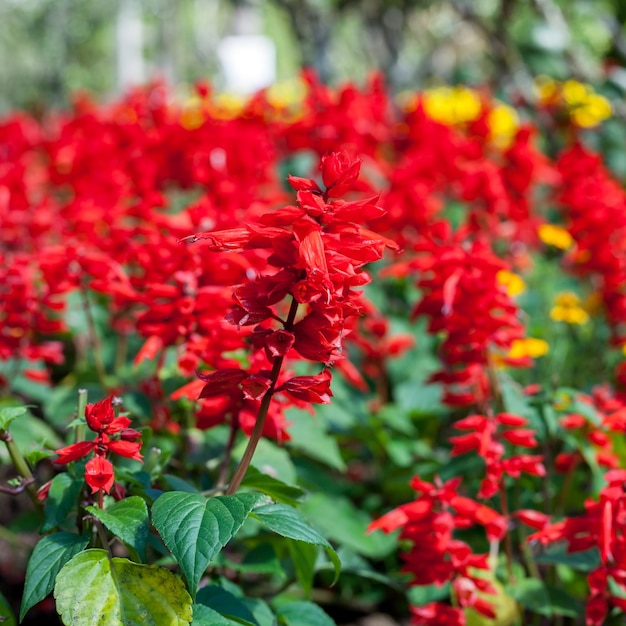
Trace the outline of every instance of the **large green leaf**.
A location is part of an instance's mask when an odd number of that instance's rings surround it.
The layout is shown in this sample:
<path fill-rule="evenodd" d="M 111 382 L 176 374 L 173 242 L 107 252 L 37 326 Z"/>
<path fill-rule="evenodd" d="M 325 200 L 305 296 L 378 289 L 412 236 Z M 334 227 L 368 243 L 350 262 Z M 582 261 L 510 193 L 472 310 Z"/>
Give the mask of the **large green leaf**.
<path fill-rule="evenodd" d="M 17 622 L 8 601 L 7 600 L 4 595 L 0 592 L 0 621 L 3 626 L 17 626 Z"/>
<path fill-rule="evenodd" d="M 53 590 L 57 575 L 64 565 L 77 554 L 86 548 L 89 542 L 89 537 L 67 532 L 58 532 L 42 538 L 35 547 L 28 563 L 26 575 L 26 579 L 20 612 L 20 622 L 29 609 L 42 600 Z"/>
<path fill-rule="evenodd" d="M 41 530 L 42 532 L 46 532 L 60 526 L 65 520 L 70 511 L 76 506 L 79 494 L 82 488 L 84 482 L 82 478 L 74 478 L 66 473 L 56 475 L 52 480 L 45 507 L 45 518 Z"/>
<path fill-rule="evenodd" d="M 336 626 L 335 622 L 317 605 L 310 602 L 302 601 L 287 603 L 280 607 L 277 612 L 277 616 L 281 625 L 290 626 Z"/>
<path fill-rule="evenodd" d="M 244 493 L 227 496 L 220 496 L 208 499 L 200 495 L 181 492 L 168 492 L 158 498 L 152 508 L 152 522 L 167 547 L 177 560 L 187 581 L 190 592 L 194 597 L 201 577 L 210 562 L 237 532 L 261 496 L 257 494 Z"/>
<path fill-rule="evenodd" d="M 192 619 L 192 601 L 184 586 L 182 580 L 165 568 L 138 564 L 122 558 L 111 558 L 106 550 L 90 549 L 79 554 L 66 564 L 58 574 L 54 593 L 58 610 L 65 626 L 92 626 L 97 622 L 98 626 L 188 626 Z"/>
<path fill-rule="evenodd" d="M 247 471 L 244 479 L 242 483 L 242 487 L 248 487 L 270 496 L 273 500 L 294 506 L 304 495 L 304 490 L 297 486 L 288 484 L 268 474 L 261 472 L 255 466 L 250 466 Z"/>
<path fill-rule="evenodd" d="M 134 550 L 142 561 L 146 560 L 146 547 L 149 531 L 149 520 L 147 507 L 144 500 L 137 496 L 132 496 L 115 503 L 107 509 L 102 509 L 92 506 L 87 507 L 88 511 L 100 520 L 109 531 Z"/>
<path fill-rule="evenodd" d="M 335 568 L 335 582 L 340 574 L 341 563 L 334 549 L 330 544 L 319 532 L 312 528 L 305 518 L 295 508 L 282 504 L 271 504 L 256 508 L 251 515 L 271 531 L 288 538 L 323 547 L 328 555 Z"/>

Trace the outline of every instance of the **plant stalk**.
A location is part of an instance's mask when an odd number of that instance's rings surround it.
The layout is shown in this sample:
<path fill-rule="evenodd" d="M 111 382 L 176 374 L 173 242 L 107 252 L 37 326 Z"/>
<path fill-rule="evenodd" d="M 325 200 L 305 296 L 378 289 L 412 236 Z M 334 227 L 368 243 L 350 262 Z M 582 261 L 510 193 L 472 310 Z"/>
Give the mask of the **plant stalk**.
<path fill-rule="evenodd" d="M 284 358 L 283 356 L 276 356 L 274 360 L 270 376 L 271 383 L 261 402 L 253 430 L 241 460 L 235 471 L 226 491 L 226 495 L 231 495 L 236 492 L 240 485 L 250 464 L 255 451 L 262 434 L 268 411 Z M 293 297 L 287 318 L 284 325 L 284 329 L 288 331 L 292 330 L 299 303 Z"/>

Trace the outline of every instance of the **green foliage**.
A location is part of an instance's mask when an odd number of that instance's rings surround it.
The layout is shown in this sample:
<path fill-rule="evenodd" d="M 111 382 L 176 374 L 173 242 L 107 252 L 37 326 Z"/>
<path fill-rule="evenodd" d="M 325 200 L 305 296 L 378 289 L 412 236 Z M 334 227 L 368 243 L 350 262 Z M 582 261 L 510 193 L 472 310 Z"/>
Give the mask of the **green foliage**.
<path fill-rule="evenodd" d="M 123 623 L 132 626 L 187 626 L 192 621 L 192 601 L 181 580 L 165 568 L 137 564 L 122 558 L 111 558 L 107 550 L 91 549 L 79 554 L 66 564 L 58 574 L 54 593 L 58 610 L 66 626 L 92 626 L 95 614 L 103 626 L 118 626 Z"/>
<path fill-rule="evenodd" d="M 88 537 L 67 532 L 58 532 L 42 538 L 35 547 L 29 561 L 26 574 L 26 582 L 20 612 L 20 622 L 24 617 L 29 609 L 42 600 L 52 591 L 58 574 L 68 561 L 87 547 L 89 541 Z"/>
<path fill-rule="evenodd" d="M 141 562 L 146 560 L 146 550 L 149 531 L 149 520 L 148 511 L 145 501 L 137 496 L 131 496 L 114 504 L 105 510 L 92 506 L 88 506 L 87 510 L 102 522 L 104 526 L 136 553 Z"/>
<path fill-rule="evenodd" d="M 317 531 L 311 527 L 303 516 L 295 508 L 280 504 L 272 504 L 255 508 L 250 515 L 261 522 L 267 529 L 284 537 L 316 546 L 322 546 L 333 564 L 335 569 L 335 583 L 340 574 L 341 563 L 334 549 L 326 539 Z M 305 560 L 310 566 L 310 554 L 301 561 L 302 566 L 305 567 Z"/>
<path fill-rule="evenodd" d="M 211 561 L 239 530 L 250 512 L 259 501 L 259 495 L 246 493 L 210 498 L 183 492 L 170 492 L 164 494 L 157 499 L 152 508 L 152 522 L 166 545 L 176 559 L 187 582 L 190 593 L 195 597 L 198 584 L 202 575 Z"/>

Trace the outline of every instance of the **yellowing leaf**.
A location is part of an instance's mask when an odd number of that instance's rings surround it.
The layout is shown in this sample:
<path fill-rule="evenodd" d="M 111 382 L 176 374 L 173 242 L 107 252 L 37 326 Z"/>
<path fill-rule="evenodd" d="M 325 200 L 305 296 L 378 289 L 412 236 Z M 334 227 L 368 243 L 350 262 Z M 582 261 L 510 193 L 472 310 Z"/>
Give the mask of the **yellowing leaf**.
<path fill-rule="evenodd" d="M 63 623 L 67 626 L 91 626 L 96 623 L 101 626 L 188 626 L 192 619 L 192 600 L 185 588 L 183 581 L 165 568 L 137 564 L 123 558 L 110 558 L 105 550 L 91 549 L 80 553 L 68 562 L 58 574 L 54 594 Z"/>

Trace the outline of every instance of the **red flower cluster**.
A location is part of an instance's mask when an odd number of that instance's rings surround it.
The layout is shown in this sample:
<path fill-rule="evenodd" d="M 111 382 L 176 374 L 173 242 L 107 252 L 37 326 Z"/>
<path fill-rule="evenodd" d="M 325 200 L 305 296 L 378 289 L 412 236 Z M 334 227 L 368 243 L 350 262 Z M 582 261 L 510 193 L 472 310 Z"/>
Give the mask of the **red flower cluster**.
<path fill-rule="evenodd" d="M 380 529 L 387 533 L 401 528 L 400 539 L 410 543 L 410 549 L 403 557 L 405 561 L 404 570 L 411 574 L 411 585 L 442 585 L 451 581 L 455 599 L 460 608 L 452 608 L 442 603 L 435 603 L 412 609 L 414 625 L 444 624 L 448 626 L 465 626 L 465 618 L 462 609 L 470 607 L 486 617 L 495 617 L 492 604 L 480 594 L 493 594 L 497 592 L 490 582 L 477 572 L 491 570 L 487 554 L 474 554 L 468 544 L 454 537 L 455 531 L 469 528 L 477 525 L 483 527 L 489 541 L 500 541 L 506 532 L 506 521 L 504 517 L 485 505 L 457 493 L 462 479 L 456 478 L 443 484 L 438 480 L 432 484 L 415 477 L 410 484 L 420 495 L 413 502 L 402 505 L 370 524 L 369 531 Z"/>
<path fill-rule="evenodd" d="M 199 376 L 205 383 L 199 398 L 220 398 L 220 410 L 238 420 L 241 411 L 259 406 L 265 394 L 280 393 L 292 402 L 328 403 L 330 395 L 330 374 L 327 370 L 316 376 L 297 376 L 278 381 L 284 357 L 294 356 L 331 365 L 342 358 L 342 337 L 349 331 L 352 319 L 362 311 L 360 293 L 354 289 L 371 281 L 363 266 L 381 258 L 385 247 L 397 248 L 396 243 L 358 225 L 358 221 L 373 219 L 384 213 L 372 198 L 347 202 L 336 198 L 351 190 L 358 178 L 361 163 L 344 153 L 330 153 L 321 160 L 323 191 L 313 179 L 289 177 L 289 182 L 297 193 L 298 206 L 290 206 L 260 215 L 257 222 L 238 228 L 199 234 L 186 238 L 188 243 L 199 243 L 212 252 L 244 253 L 250 251 L 262 252 L 270 269 L 235 287 L 233 291 L 234 305 L 226 317 L 227 321 L 239 327 L 254 326 L 250 339 L 255 356 L 248 372 L 239 368 L 224 368 Z M 280 414 L 273 414 L 265 426 L 272 432 L 279 431 Z"/>
<path fill-rule="evenodd" d="M 569 553 L 581 552 L 595 547 L 599 549 L 601 565 L 590 573 L 587 578 L 590 592 L 586 610 L 586 626 L 602 626 L 611 606 L 619 608 L 622 612 L 626 612 L 626 492 L 624 487 L 626 483 L 626 470 L 611 470 L 604 475 L 608 485 L 602 489 L 598 501 L 586 500 L 584 514 L 576 517 L 568 517 L 561 521 L 551 524 L 544 524 L 542 529 L 528 537 L 529 542 L 538 542 L 544 546 L 563 541 L 567 542 Z M 613 588 L 609 583 L 609 579 L 613 582 Z"/>
<path fill-rule="evenodd" d="M 506 264 L 495 256 L 486 243 L 477 241 L 468 245 L 460 243 L 437 243 L 434 239 L 415 245 L 416 257 L 392 270 L 395 275 L 401 275 L 412 269 L 420 271 L 417 283 L 423 296 L 413 311 L 413 316 L 426 315 L 429 319 L 428 331 L 433 334 L 441 333 L 444 337 L 439 350 L 445 368 L 431 377 L 431 382 L 441 382 L 447 387 L 443 402 L 453 406 L 482 404 L 489 399 L 491 393 L 488 368 L 494 355 L 505 356 L 515 340 L 524 336 L 524 330 L 519 318 L 518 307 L 498 280 L 498 272 L 507 268 Z M 517 365 L 529 365 L 529 359 L 508 362 Z M 446 240 L 451 236 L 445 232 Z"/>
<path fill-rule="evenodd" d="M 526 428 L 528 419 L 508 413 L 501 413 L 491 417 L 472 415 L 454 423 L 455 429 L 471 431 L 465 434 L 448 439 L 453 445 L 452 456 L 475 452 L 486 462 L 486 476 L 482 481 L 478 496 L 482 498 L 489 498 L 502 490 L 504 476 L 519 477 L 522 472 L 541 477 L 547 474 L 540 455 L 518 454 L 504 458 L 507 444 L 524 448 L 533 448 L 537 446 L 534 430 Z"/>
<path fill-rule="evenodd" d="M 106 458 L 110 452 L 128 458 L 139 460 L 143 458 L 140 453 L 141 445 L 139 432 L 129 427 L 131 420 L 125 416 L 116 417 L 112 403 L 114 398 L 111 396 L 94 404 L 87 404 L 85 411 L 85 417 L 88 428 L 97 434 L 93 441 L 82 441 L 57 450 L 58 457 L 54 462 L 58 464 L 65 464 L 75 461 L 88 455 L 93 452 L 95 456 L 88 461 L 85 467 L 85 480 L 94 493 L 98 491 L 109 493 L 114 483 L 114 471 L 112 463 Z"/>

